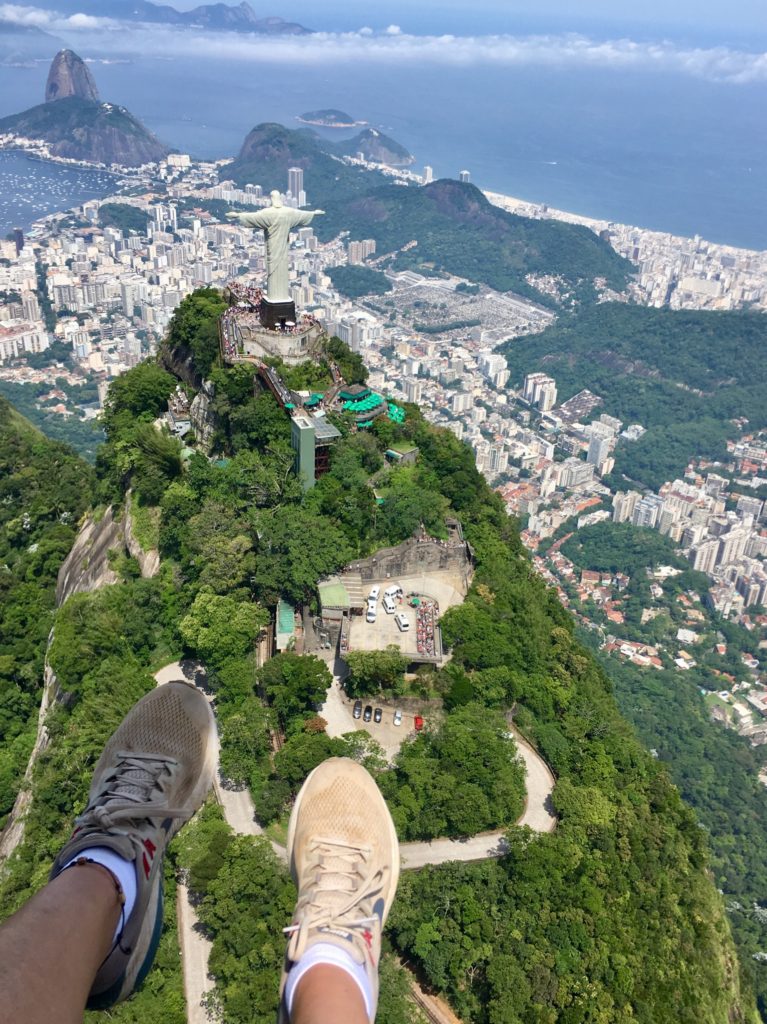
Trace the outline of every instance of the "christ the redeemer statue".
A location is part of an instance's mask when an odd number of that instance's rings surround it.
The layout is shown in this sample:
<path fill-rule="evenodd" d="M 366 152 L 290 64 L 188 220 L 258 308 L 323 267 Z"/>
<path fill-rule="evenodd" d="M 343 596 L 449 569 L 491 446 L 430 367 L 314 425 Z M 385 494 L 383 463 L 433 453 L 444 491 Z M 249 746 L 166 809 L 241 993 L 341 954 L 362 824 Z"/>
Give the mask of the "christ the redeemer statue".
<path fill-rule="evenodd" d="M 271 206 L 254 212 L 231 212 L 226 214 L 228 219 L 237 220 L 241 225 L 262 229 L 265 235 L 267 276 L 266 302 L 262 304 L 262 322 L 266 326 L 273 327 L 290 320 L 295 320 L 295 307 L 289 291 L 288 252 L 290 231 L 298 227 L 309 225 L 315 216 L 323 214 L 322 210 L 304 211 L 284 206 L 279 191 L 273 190 L 270 194 Z"/>

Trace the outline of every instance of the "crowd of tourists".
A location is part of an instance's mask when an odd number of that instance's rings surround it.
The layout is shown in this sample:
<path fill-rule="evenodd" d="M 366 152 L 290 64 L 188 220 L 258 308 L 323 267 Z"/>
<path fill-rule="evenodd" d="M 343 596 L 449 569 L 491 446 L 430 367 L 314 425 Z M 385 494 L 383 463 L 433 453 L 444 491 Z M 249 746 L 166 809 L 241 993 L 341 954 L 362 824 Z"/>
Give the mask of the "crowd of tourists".
<path fill-rule="evenodd" d="M 421 598 L 416 610 L 417 642 L 417 653 L 431 657 L 436 654 L 436 644 L 435 627 L 439 612 L 438 603 L 431 599 Z"/>

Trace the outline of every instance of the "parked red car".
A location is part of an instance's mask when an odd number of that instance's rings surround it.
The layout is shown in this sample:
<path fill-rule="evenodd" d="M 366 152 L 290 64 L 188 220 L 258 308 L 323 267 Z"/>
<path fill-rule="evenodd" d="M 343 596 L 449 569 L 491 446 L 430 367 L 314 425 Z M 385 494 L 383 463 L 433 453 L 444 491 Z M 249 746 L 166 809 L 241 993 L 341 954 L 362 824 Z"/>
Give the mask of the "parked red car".
<path fill-rule="evenodd" d="M 420 731 L 423 729 L 424 723 L 423 717 L 417 714 L 414 718 L 414 726 L 416 731 Z"/>

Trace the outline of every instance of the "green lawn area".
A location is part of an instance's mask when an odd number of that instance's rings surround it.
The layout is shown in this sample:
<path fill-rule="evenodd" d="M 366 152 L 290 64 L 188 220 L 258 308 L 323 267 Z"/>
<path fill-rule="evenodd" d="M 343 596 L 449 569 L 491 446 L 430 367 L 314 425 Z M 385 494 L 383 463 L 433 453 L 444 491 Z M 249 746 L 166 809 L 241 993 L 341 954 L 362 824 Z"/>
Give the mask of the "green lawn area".
<path fill-rule="evenodd" d="M 718 705 L 725 709 L 729 720 L 733 716 L 732 704 L 724 700 L 716 693 L 709 693 L 704 696 L 704 701 L 709 711 L 715 706 Z"/>
<path fill-rule="evenodd" d="M 158 547 L 159 543 L 159 531 L 161 510 L 157 507 L 139 505 L 134 499 L 131 505 L 131 518 L 134 533 L 143 550 L 147 552 Z"/>

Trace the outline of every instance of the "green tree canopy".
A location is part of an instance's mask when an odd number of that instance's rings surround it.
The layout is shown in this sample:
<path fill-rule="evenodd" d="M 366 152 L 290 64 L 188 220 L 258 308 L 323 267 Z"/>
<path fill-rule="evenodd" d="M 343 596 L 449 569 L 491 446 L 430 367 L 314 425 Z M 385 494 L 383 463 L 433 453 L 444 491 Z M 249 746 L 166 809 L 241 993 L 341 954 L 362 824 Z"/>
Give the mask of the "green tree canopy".
<path fill-rule="evenodd" d="M 386 691 L 397 692 L 401 686 L 408 662 L 395 645 L 390 645 L 385 651 L 352 651 L 345 657 L 350 671 L 344 682 L 345 691 L 352 697 L 373 695 Z"/>
<path fill-rule="evenodd" d="M 269 660 L 259 672 L 258 678 L 270 704 L 276 712 L 284 729 L 291 720 L 324 703 L 327 691 L 333 679 L 325 663 L 314 655 L 300 655 L 287 650 Z"/>
<path fill-rule="evenodd" d="M 231 658 L 242 657 L 250 652 L 260 631 L 269 621 L 269 613 L 258 605 L 202 590 L 195 599 L 188 613 L 179 623 L 179 629 L 184 642 L 199 655 L 202 660 L 216 667 L 221 665 Z"/>
<path fill-rule="evenodd" d="M 172 358 L 180 362 L 190 358 L 198 382 L 207 376 L 219 356 L 218 322 L 227 305 L 221 293 L 214 288 L 201 288 L 184 298 L 173 314 L 164 344 L 164 348 Z"/>

